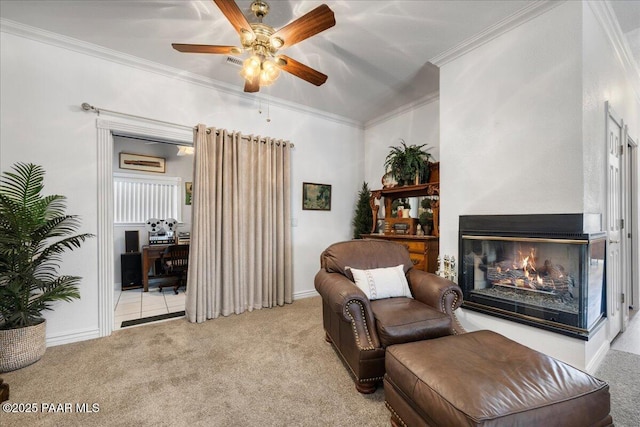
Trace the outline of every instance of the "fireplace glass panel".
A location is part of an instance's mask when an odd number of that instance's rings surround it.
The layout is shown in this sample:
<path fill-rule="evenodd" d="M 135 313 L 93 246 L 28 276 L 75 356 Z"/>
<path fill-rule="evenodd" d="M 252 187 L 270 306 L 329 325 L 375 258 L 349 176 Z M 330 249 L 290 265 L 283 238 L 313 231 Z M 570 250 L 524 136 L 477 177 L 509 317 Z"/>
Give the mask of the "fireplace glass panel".
<path fill-rule="evenodd" d="M 604 315 L 603 304 L 605 239 L 582 240 L 463 235 L 461 241 L 461 284 L 464 294 L 465 306 L 505 317 L 516 317 L 526 322 L 537 323 L 583 335 Z"/>

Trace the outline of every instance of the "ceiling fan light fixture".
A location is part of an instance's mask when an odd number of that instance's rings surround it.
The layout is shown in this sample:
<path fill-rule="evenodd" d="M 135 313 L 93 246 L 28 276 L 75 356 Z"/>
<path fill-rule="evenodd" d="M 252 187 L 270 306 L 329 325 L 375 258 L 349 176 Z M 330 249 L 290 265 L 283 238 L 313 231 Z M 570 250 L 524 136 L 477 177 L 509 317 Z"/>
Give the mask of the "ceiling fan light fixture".
<path fill-rule="evenodd" d="M 267 59 L 262 62 L 261 70 L 260 75 L 260 86 L 268 86 L 272 84 L 279 77 L 280 71 L 279 69 L 272 60 Z"/>
<path fill-rule="evenodd" d="M 284 43 L 284 42 L 281 38 L 277 37 L 272 37 L 270 40 L 271 45 L 274 49 L 278 49 L 282 47 Z"/>
<path fill-rule="evenodd" d="M 281 70 L 319 87 L 326 82 L 327 76 L 310 67 L 284 55 L 278 54 L 279 49 L 288 48 L 334 26 L 336 22 L 334 13 L 325 3 L 292 21 L 277 31 L 272 27 L 263 23 L 263 19 L 269 12 L 269 6 L 265 0 L 252 0 L 251 10 L 258 19 L 258 22 L 249 22 L 235 0 L 212 0 L 234 28 L 240 37 L 241 47 L 221 45 L 210 45 L 173 43 L 172 47 L 180 52 L 233 55 L 239 55 L 245 52 L 252 56 L 242 62 L 242 69 L 240 73 L 245 80 L 244 92 L 251 93 L 258 92 L 261 86 L 271 85 L 279 76 Z M 236 59 L 239 66 L 242 59 Z"/>
<path fill-rule="evenodd" d="M 240 72 L 241 76 L 247 80 L 251 81 L 256 76 L 260 74 L 261 70 L 261 60 L 258 56 L 254 55 L 244 61 L 242 69 Z"/>
<path fill-rule="evenodd" d="M 250 46 L 255 39 L 256 37 L 255 33 L 243 29 L 240 34 L 241 38 L 241 43 L 242 41 L 243 46 Z"/>

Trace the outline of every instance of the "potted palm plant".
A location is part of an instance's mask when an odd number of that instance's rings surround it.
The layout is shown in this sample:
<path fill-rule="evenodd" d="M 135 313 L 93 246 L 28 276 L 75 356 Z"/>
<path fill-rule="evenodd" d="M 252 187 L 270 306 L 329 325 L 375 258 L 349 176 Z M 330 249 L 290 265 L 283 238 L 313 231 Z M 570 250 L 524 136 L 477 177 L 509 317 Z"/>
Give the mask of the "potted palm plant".
<path fill-rule="evenodd" d="M 57 271 L 64 251 L 78 248 L 91 234 L 74 234 L 80 225 L 79 217 L 65 214 L 66 198 L 60 195 L 42 196 L 44 171 L 39 165 L 18 163 L 13 166 L 13 171 L 5 171 L 0 179 L 0 372 L 18 369 L 35 362 L 41 358 L 46 348 L 45 334 L 46 323 L 42 316 L 43 311 L 52 309 L 52 303 L 80 298 L 78 287 L 81 278 L 76 276 L 59 275 Z"/>
<path fill-rule="evenodd" d="M 401 146 L 390 146 L 391 150 L 385 159 L 385 170 L 390 171 L 396 179 L 400 185 L 407 185 L 423 183 L 428 181 L 429 173 L 429 163 L 431 156 L 428 152 L 431 148 L 423 149 L 428 144 L 416 145 L 406 145 L 405 141 L 401 139 Z"/>

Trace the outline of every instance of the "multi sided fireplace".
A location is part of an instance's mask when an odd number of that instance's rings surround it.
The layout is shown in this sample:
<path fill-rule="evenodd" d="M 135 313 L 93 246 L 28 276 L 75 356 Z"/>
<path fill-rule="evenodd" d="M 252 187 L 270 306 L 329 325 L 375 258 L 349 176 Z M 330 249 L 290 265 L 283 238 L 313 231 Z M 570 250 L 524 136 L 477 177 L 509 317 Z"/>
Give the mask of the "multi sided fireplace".
<path fill-rule="evenodd" d="M 588 340 L 590 334 L 600 326 L 605 315 L 605 234 L 599 231 L 599 216 L 580 214 L 545 214 L 541 215 L 514 215 L 460 216 L 459 231 L 459 282 L 464 294 L 463 307 L 473 310 Z"/>

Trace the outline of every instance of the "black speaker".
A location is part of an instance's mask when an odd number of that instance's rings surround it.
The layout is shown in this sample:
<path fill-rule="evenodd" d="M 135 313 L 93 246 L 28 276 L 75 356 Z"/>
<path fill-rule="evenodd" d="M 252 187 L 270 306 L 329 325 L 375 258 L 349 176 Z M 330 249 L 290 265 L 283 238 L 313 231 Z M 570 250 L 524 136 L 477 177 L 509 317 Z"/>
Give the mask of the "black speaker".
<path fill-rule="evenodd" d="M 132 231 L 125 231 L 125 252 L 129 253 L 132 252 L 139 252 L 139 232 L 136 230 Z"/>
<path fill-rule="evenodd" d="M 121 285 L 123 290 L 136 287 L 142 287 L 142 260 L 140 252 L 130 252 L 132 253 L 121 254 Z"/>

